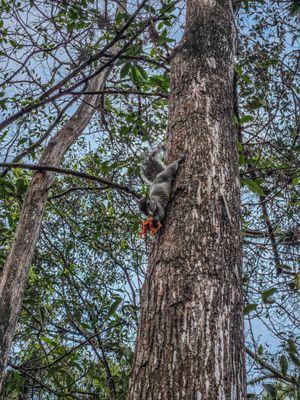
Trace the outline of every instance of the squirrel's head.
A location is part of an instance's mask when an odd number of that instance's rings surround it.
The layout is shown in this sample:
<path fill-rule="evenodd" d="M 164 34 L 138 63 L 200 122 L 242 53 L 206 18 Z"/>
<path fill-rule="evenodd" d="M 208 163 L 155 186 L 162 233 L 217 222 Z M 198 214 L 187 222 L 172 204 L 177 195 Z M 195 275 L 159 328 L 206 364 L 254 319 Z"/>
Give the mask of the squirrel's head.
<path fill-rule="evenodd" d="M 146 197 L 141 198 L 138 203 L 140 211 L 147 216 L 151 213 L 150 208 L 150 200 L 148 196 L 144 196 Z"/>
<path fill-rule="evenodd" d="M 149 198 L 148 201 L 148 206 L 149 214 L 153 216 L 154 218 L 156 215 L 157 209 L 157 205 L 153 200 L 152 202 Z"/>
<path fill-rule="evenodd" d="M 155 216 L 157 207 L 155 202 L 151 201 L 149 197 L 150 196 L 146 196 L 141 199 L 140 199 L 138 203 L 139 207 L 139 210 L 147 216 L 151 216 L 149 215 Z"/>

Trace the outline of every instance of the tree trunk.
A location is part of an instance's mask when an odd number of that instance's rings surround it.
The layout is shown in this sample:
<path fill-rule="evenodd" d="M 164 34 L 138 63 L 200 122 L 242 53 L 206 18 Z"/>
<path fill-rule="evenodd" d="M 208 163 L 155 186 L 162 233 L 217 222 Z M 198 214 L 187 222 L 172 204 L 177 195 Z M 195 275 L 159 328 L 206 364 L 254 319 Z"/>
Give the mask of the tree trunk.
<path fill-rule="evenodd" d="M 183 153 L 187 158 L 178 171 L 174 189 L 174 197 L 168 208 L 162 234 L 154 239 L 149 256 L 149 265 L 141 300 L 141 315 L 132 374 L 128 394 L 128 400 L 220 400 L 226 399 L 237 400 L 245 398 L 245 382 L 242 298 L 240 189 L 236 150 L 236 134 L 233 122 L 233 69 L 236 41 L 234 18 L 230 0 L 202 1 L 188 0 L 185 32 L 181 42 L 174 52 L 172 63 L 169 117 L 168 160 L 173 160 Z"/>
<path fill-rule="evenodd" d="M 8 360 L 8 356 L 11 346 L 15 330 L 18 317 L 21 307 L 29 268 L 35 247 L 38 239 L 46 202 L 50 188 L 54 178 L 54 174 L 50 172 L 37 172 L 33 176 L 25 197 L 17 229 L 15 235 L 4 269 L 0 284 L 0 394 L 3 386 L 4 373 Z M 39 164 L 56 166 L 61 163 L 67 151 L 82 133 L 84 129 L 94 114 L 97 108 L 98 98 L 97 94 L 96 95 L 86 96 L 75 113 L 66 124 L 50 141 L 45 151 L 40 160 Z M 87 90 L 93 92 L 103 90 L 110 68 L 108 68 L 90 81 Z M 112 49 L 112 54 L 119 48 L 115 45 Z"/>

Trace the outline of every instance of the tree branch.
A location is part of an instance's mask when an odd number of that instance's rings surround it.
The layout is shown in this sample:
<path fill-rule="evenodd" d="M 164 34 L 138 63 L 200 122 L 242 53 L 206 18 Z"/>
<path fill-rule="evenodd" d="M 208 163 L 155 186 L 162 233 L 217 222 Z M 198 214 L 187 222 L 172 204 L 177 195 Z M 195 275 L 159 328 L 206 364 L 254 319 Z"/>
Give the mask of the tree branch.
<path fill-rule="evenodd" d="M 73 187 L 69 188 L 62 192 L 55 195 L 49 197 L 48 200 L 54 200 L 64 196 L 75 191 L 100 191 L 106 188 L 95 186 L 97 187 Z"/>
<path fill-rule="evenodd" d="M 106 89 L 102 91 L 97 91 L 93 92 L 89 91 L 74 91 L 70 92 L 70 94 L 77 95 L 93 95 L 98 94 L 96 95 L 105 94 L 111 94 L 138 95 L 146 97 L 150 97 L 155 96 L 164 98 L 168 99 L 168 96 L 162 93 L 158 93 L 144 92 L 133 90 L 122 90 Z"/>
<path fill-rule="evenodd" d="M 66 396 L 70 395 L 74 398 L 79 400 L 79 398 L 71 393 L 67 393 L 59 392 L 53 389 L 47 385 L 42 381 L 38 379 L 33 375 L 27 372 L 25 369 L 14 364 L 9 363 L 10 366 L 14 369 L 18 371 L 22 374 L 27 376 L 30 379 L 48 392 L 60 397 L 61 396 Z"/>
<path fill-rule="evenodd" d="M 112 64 L 127 48 L 131 43 L 147 26 L 147 24 L 138 30 L 128 42 L 119 50 L 103 65 L 87 77 L 74 84 L 71 88 L 65 90 L 61 90 L 66 84 L 80 72 L 95 61 L 98 61 L 108 49 L 113 48 L 114 45 L 122 39 L 124 39 L 123 33 L 125 32 L 134 20 L 137 15 L 148 1 L 144 0 L 130 17 L 123 27 L 119 30 L 114 38 L 100 51 L 96 54 L 89 57 L 89 59 L 67 75 L 65 78 L 42 94 L 34 103 L 23 108 L 0 123 L 0 130 L 5 128 L 21 116 L 51 102 L 51 101 L 55 100 L 63 95 L 69 94 L 73 89 L 90 80 L 94 77 L 99 74 Z M 50 95 L 58 90 L 58 93 L 50 97 Z"/>
<path fill-rule="evenodd" d="M 277 378 L 273 375 L 275 374 L 269 374 L 261 376 L 260 376 L 251 380 L 252 381 L 247 382 L 248 385 L 253 385 L 266 379 L 270 379 L 275 378 L 275 379 Z M 277 379 L 279 379 L 278 377 Z"/>
<path fill-rule="evenodd" d="M 273 366 L 269 364 L 260 357 L 255 353 L 248 348 L 246 347 L 245 349 L 247 354 L 259 364 L 262 368 L 266 369 L 272 373 L 276 378 L 291 383 L 296 384 L 296 378 L 292 376 L 288 375 L 284 375 L 273 367 Z"/>
<path fill-rule="evenodd" d="M 56 172 L 62 174 L 70 175 L 85 179 L 92 181 L 98 182 L 112 188 L 123 191 L 129 194 L 138 199 L 142 196 L 136 192 L 128 187 L 109 180 L 85 173 L 84 172 L 76 171 L 59 167 L 33 164 L 5 163 L 0 163 L 0 167 L 25 169 L 37 171 L 42 172 L 48 171 L 52 172 Z"/>
<path fill-rule="evenodd" d="M 266 204 L 265 205 L 266 199 L 266 195 L 259 195 L 261 209 L 263 214 L 271 243 L 273 252 L 276 270 L 277 275 L 282 274 L 281 262 L 278 249 L 274 230 L 271 222 Z M 256 171 L 254 171 L 250 162 L 249 161 L 250 157 L 249 156 L 249 151 L 246 151 L 243 141 L 243 136 L 242 125 L 240 119 L 238 100 L 237 89 L 237 81 L 238 77 L 236 73 L 234 75 L 234 112 L 237 119 L 237 127 L 238 139 L 242 146 L 242 151 L 245 157 L 247 165 L 247 171 L 252 179 L 256 179 L 257 177 Z"/>
<path fill-rule="evenodd" d="M 67 109 L 75 102 L 76 98 L 77 97 L 74 97 L 64 106 L 58 114 L 56 118 L 46 131 L 37 141 L 17 155 L 11 161 L 12 163 L 16 163 L 27 155 L 29 154 L 46 140 L 51 133 L 54 128 L 58 125 Z M 9 169 L 5 169 L 0 175 L 0 177 L 4 177 L 7 173 Z"/>

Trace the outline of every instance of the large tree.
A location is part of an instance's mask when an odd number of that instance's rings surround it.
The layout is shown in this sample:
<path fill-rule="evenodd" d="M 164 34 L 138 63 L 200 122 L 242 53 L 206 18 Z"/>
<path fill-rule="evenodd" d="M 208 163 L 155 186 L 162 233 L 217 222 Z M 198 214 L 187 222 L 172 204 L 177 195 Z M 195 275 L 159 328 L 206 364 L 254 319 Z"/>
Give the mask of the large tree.
<path fill-rule="evenodd" d="M 149 264 L 141 299 L 141 312 L 132 377 L 128 399 L 245 399 L 245 378 L 243 324 L 243 314 L 240 206 L 240 189 L 236 147 L 237 134 L 234 124 L 234 60 L 236 48 L 236 31 L 231 1 L 202 2 L 197 0 L 188 0 L 184 36 L 174 51 L 172 61 L 169 111 L 168 160 L 176 159 L 182 152 L 187 158 L 177 176 L 172 203 L 169 208 L 162 233 L 152 244 L 149 257 Z"/>

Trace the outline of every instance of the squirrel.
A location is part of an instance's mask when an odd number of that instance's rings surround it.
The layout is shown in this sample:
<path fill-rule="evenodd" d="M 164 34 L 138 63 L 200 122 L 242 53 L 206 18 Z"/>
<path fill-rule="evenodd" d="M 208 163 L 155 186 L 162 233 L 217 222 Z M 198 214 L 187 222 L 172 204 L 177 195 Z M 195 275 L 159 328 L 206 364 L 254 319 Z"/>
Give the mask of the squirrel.
<path fill-rule="evenodd" d="M 139 210 L 147 216 L 151 215 L 159 221 L 162 221 L 165 215 L 165 210 L 171 195 L 171 186 L 176 174 L 178 168 L 180 164 L 185 158 L 185 156 L 181 156 L 180 158 L 169 165 L 165 165 L 162 160 L 163 153 L 165 152 L 165 146 L 160 146 L 146 153 L 142 162 L 140 165 L 140 171 L 143 181 L 149 185 L 149 195 L 142 198 L 139 202 Z"/>

